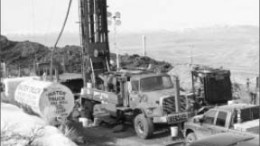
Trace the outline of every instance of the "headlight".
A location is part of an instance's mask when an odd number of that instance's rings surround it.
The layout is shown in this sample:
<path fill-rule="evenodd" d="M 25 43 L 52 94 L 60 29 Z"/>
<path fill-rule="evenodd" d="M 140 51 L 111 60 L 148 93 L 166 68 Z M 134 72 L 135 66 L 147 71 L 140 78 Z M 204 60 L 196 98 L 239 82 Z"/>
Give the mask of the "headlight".
<path fill-rule="evenodd" d="M 157 107 L 150 107 L 145 110 L 145 111 L 147 115 L 149 115 L 154 114 L 152 115 L 158 114 L 158 110 L 157 109 L 156 111 Z"/>
<path fill-rule="evenodd" d="M 146 109 L 146 114 L 150 115 L 153 114 L 153 108 L 150 108 Z"/>

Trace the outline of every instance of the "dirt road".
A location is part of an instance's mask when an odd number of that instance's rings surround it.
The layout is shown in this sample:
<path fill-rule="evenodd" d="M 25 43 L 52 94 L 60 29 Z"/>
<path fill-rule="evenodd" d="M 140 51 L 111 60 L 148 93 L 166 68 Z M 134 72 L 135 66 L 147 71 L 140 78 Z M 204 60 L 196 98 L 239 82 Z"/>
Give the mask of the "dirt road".
<path fill-rule="evenodd" d="M 171 146 L 169 145 L 176 146 L 181 146 L 179 145 L 173 145 L 174 141 L 170 138 L 170 131 L 166 128 L 161 127 L 161 130 L 156 130 L 153 137 L 147 140 L 143 140 L 136 136 L 135 132 L 132 126 L 130 125 L 125 126 L 124 130 L 120 132 L 114 132 L 114 126 L 104 124 L 100 126 L 96 127 L 83 128 L 81 123 L 73 123 L 75 129 L 79 129 L 79 132 L 84 132 L 82 133 L 86 139 L 86 143 L 79 146 Z M 12 105 L 6 104 L 1 103 L 1 126 L 4 126 L 5 121 L 9 121 L 8 123 L 12 125 L 11 123 L 16 124 L 17 130 L 22 131 L 28 131 L 36 125 L 45 125 L 44 121 L 37 117 L 25 114 L 22 110 Z M 47 134 L 49 140 L 43 139 L 45 141 L 54 143 L 54 145 L 61 145 L 57 144 L 64 138 L 62 137 L 57 137 L 52 130 L 52 134 Z"/>
<path fill-rule="evenodd" d="M 136 136 L 134 129 L 130 125 L 125 127 L 124 131 L 118 132 L 113 132 L 113 127 L 107 125 L 103 125 L 98 127 L 84 128 L 84 135 L 87 140 L 87 143 L 80 146 L 168 146 L 172 145 L 177 146 L 181 146 L 180 144 L 176 144 L 177 142 L 178 141 L 173 141 L 170 136 L 170 131 L 166 129 L 158 130 L 155 132 L 153 137 L 147 140 L 140 139 L 140 138 Z M 177 140 L 180 141 L 182 140 Z"/>

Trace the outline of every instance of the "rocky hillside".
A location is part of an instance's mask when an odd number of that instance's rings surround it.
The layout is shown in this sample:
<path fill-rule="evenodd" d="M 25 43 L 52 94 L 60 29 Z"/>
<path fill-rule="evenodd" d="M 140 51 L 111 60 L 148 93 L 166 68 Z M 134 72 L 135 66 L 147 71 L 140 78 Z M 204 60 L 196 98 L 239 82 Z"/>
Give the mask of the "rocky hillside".
<path fill-rule="evenodd" d="M 17 67 L 20 65 L 21 68 L 30 68 L 30 67 L 33 63 L 35 58 L 39 59 L 37 60 L 42 60 L 50 51 L 48 48 L 40 44 L 32 42 L 27 41 L 21 42 L 12 41 L 3 36 L 2 35 L 0 40 L 1 50 L 1 60 L 5 62 L 12 69 Z"/>
<path fill-rule="evenodd" d="M 0 47 L 1 45 L 1 60 L 6 62 L 10 74 L 17 75 L 19 66 L 23 75 L 28 75 L 33 70 L 33 66 L 35 62 L 50 62 L 51 50 L 52 48 L 47 47 L 41 44 L 34 42 L 26 41 L 20 42 L 8 40 L 6 36 L 1 36 Z M 58 69 L 62 70 L 61 66 L 64 63 L 67 71 L 70 72 L 78 73 L 81 71 L 80 46 L 72 46 L 67 45 L 67 46 L 61 48 L 57 48 L 57 49 L 54 55 L 54 63 L 61 68 Z M 173 67 L 169 63 L 162 61 L 157 61 L 148 57 L 142 57 L 138 55 L 122 55 L 121 58 L 121 66 L 128 68 L 140 67 L 145 68 L 143 67 L 148 67 L 149 63 L 153 65 L 155 69 L 158 69 L 164 71 L 168 71 Z M 115 54 L 111 54 L 111 59 L 115 61 Z"/>

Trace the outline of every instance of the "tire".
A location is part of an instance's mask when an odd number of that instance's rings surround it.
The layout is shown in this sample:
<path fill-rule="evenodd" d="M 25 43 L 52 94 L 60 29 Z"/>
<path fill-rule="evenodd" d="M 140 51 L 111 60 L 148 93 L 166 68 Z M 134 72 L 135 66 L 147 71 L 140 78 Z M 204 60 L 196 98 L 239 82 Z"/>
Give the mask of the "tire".
<path fill-rule="evenodd" d="M 135 131 L 138 136 L 143 139 L 146 139 L 152 136 L 153 134 L 154 128 L 152 120 L 149 118 L 147 118 L 143 115 L 145 114 L 140 114 L 136 116 L 134 120 L 134 125 Z"/>
<path fill-rule="evenodd" d="M 189 132 L 185 139 L 186 145 L 188 146 L 193 142 L 197 140 L 197 138 L 194 132 L 190 132 L 190 134 Z"/>

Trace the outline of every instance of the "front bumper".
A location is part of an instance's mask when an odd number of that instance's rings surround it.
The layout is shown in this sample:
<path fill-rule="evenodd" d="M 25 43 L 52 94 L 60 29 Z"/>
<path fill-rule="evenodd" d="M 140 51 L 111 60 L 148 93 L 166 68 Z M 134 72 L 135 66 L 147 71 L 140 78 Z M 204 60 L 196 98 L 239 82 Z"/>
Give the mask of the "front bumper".
<path fill-rule="evenodd" d="M 178 113 L 168 114 L 168 115 L 160 117 L 153 117 L 153 122 L 156 123 L 160 123 L 175 124 L 181 123 L 186 121 L 195 114 L 192 112 L 180 112 Z"/>

